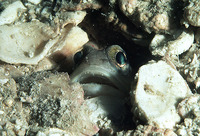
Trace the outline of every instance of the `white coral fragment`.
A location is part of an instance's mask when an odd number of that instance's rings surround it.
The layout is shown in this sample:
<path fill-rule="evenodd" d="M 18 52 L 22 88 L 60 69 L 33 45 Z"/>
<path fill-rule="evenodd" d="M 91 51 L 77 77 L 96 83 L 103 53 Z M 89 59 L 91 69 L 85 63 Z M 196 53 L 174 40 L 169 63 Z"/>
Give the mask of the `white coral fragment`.
<path fill-rule="evenodd" d="M 155 63 L 152 63 L 148 64 L 141 67 L 140 68 L 138 72 L 137 85 L 135 90 L 133 90 L 132 95 L 133 111 L 135 115 L 139 116 L 140 120 L 147 121 L 148 124 L 158 126 L 156 127 L 165 128 L 173 128 L 176 123 L 180 121 L 180 117 L 177 112 L 176 105 L 180 100 L 191 94 L 191 92 L 187 84 L 180 74 L 179 73 L 179 72 L 174 69 L 165 62 L 163 61 L 159 61 Z"/>

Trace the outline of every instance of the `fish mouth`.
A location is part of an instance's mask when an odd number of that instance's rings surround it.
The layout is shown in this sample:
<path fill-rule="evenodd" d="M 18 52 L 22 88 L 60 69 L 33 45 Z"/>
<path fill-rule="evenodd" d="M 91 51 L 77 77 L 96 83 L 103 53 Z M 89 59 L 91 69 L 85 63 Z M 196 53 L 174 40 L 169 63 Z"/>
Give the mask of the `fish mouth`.
<path fill-rule="evenodd" d="M 101 96 L 109 96 L 120 97 L 120 98 L 125 96 L 125 95 L 121 89 L 110 79 L 102 74 L 96 73 L 97 74 L 92 73 L 88 74 L 90 73 L 82 75 L 79 81 L 79 82 L 83 87 L 84 92 L 85 90 L 85 97 L 90 98 Z"/>
<path fill-rule="evenodd" d="M 99 75 L 96 76 L 87 76 L 84 78 L 81 79 L 83 80 L 78 81 L 82 84 L 94 84 L 105 85 L 110 86 L 118 90 L 120 89 L 107 78 L 103 76 L 97 76 Z"/>
<path fill-rule="evenodd" d="M 125 78 L 119 75 L 115 70 L 104 67 L 101 67 L 97 65 L 91 65 L 88 67 L 87 67 L 84 65 L 82 65 L 71 74 L 70 77 L 72 83 L 77 82 L 79 82 L 82 86 L 86 97 L 108 96 L 117 97 L 123 97 L 128 96 L 129 92 L 128 94 L 129 88 L 127 84 L 126 85 L 127 78 Z"/>

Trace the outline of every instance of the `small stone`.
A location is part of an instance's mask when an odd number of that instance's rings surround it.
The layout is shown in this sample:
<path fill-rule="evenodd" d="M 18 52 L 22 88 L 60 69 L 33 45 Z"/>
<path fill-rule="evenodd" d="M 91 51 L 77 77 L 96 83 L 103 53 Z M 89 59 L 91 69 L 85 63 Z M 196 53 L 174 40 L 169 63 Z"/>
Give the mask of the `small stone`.
<path fill-rule="evenodd" d="M 34 4 L 37 5 L 42 1 L 40 0 L 28 0 L 29 2 Z"/>
<path fill-rule="evenodd" d="M 46 134 L 40 131 L 39 131 L 36 136 L 46 136 Z"/>
<path fill-rule="evenodd" d="M 191 96 L 186 98 L 179 103 L 178 106 L 178 112 L 179 114 L 182 118 L 195 117 L 193 116 L 200 117 L 199 115 L 200 109 L 199 110 L 200 104 L 200 96 L 199 94 L 195 94 Z"/>
<path fill-rule="evenodd" d="M 6 98 L 8 99 L 4 100 L 4 104 L 9 107 L 11 107 L 13 104 L 14 100 L 11 98 Z"/>
<path fill-rule="evenodd" d="M 195 83 L 194 81 L 195 87 L 196 89 L 200 87 L 200 77 L 198 77 L 195 81 Z"/>
<path fill-rule="evenodd" d="M 185 136 L 187 135 L 187 131 L 184 129 L 181 128 L 176 131 L 176 132 L 178 135 Z"/>
<path fill-rule="evenodd" d="M 0 110 L 0 115 L 5 114 L 3 113 L 5 112 Z"/>
<path fill-rule="evenodd" d="M 200 25 L 200 16 L 199 12 L 200 8 L 199 9 L 200 5 L 200 4 L 198 0 L 185 0 L 185 3 L 187 3 L 187 5 L 184 9 L 183 7 L 184 11 L 184 18 L 187 25 L 188 22 L 188 24 L 199 27 Z"/>
<path fill-rule="evenodd" d="M 2 85 L 6 84 L 9 80 L 10 79 L 0 79 L 0 84 Z"/>
<path fill-rule="evenodd" d="M 35 71 L 51 70 L 57 66 L 56 63 L 48 58 L 45 57 L 45 58 L 40 61 L 39 62 L 37 66 L 36 67 Z"/>

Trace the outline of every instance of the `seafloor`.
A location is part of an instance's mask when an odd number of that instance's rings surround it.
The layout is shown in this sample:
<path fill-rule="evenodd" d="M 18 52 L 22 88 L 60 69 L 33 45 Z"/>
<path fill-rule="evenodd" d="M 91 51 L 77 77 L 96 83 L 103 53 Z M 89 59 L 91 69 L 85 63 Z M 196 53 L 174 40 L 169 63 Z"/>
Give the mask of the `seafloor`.
<path fill-rule="evenodd" d="M 196 0 L 48 0 L 0 0 L 0 135 L 5 136 L 70 136 L 93 135 L 97 136 L 112 135 L 120 136 L 173 135 L 192 136 L 200 135 L 200 94 L 200 51 L 200 15 L 199 13 L 200 1 Z M 85 93 L 81 83 L 71 83 L 70 76 L 78 66 L 75 63 L 75 54 L 85 48 L 86 43 L 94 48 L 103 49 L 114 45 L 118 45 L 122 47 L 126 53 L 128 61 L 132 69 L 132 77 L 133 81 L 130 81 L 128 96 L 124 100 L 126 112 L 123 115 L 123 119 L 113 121 L 108 114 L 100 114 L 96 117 L 88 105 L 90 97 L 84 97 Z M 104 66 L 104 62 L 98 65 Z"/>

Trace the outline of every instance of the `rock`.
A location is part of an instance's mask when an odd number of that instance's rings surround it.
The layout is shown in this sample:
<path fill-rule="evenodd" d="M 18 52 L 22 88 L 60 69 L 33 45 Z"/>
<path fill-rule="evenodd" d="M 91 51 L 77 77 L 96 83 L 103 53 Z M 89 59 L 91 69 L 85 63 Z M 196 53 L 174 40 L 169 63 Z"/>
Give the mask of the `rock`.
<path fill-rule="evenodd" d="M 183 123 L 180 124 L 176 126 L 176 131 L 177 135 L 182 136 L 187 136 L 185 135 L 190 136 L 194 136 L 199 135 L 200 131 L 200 125 L 199 123 L 200 117 L 197 117 L 193 119 L 189 118 L 185 118 L 183 122 Z"/>
<path fill-rule="evenodd" d="M 117 133 L 117 136 L 152 136 L 156 135 L 157 136 L 157 135 L 168 136 L 176 136 L 178 135 L 174 132 L 172 131 L 174 130 L 159 128 L 154 126 L 148 125 L 138 125 L 136 129 L 134 130 L 122 131 Z"/>
<path fill-rule="evenodd" d="M 16 135 L 20 136 L 24 136 L 28 127 L 28 123 L 26 119 L 26 116 L 22 110 L 22 103 L 18 101 L 17 92 L 17 87 L 15 80 L 9 76 L 5 76 L 3 72 L 1 73 L 0 71 L 0 78 L 1 82 L 3 80 L 7 82 L 0 83 L 1 92 L 0 93 L 0 121 L 1 119 L 0 128 L 0 135 L 7 135 L 16 136 Z"/>
<path fill-rule="evenodd" d="M 199 9 L 200 5 L 200 2 L 197 0 L 183 0 L 186 5 L 187 3 L 187 5 L 184 9 L 184 20 L 183 25 L 184 23 L 186 27 L 190 27 L 188 26 L 191 25 L 199 27 L 200 25 L 200 17 L 199 13 L 200 7 Z"/>
<path fill-rule="evenodd" d="M 175 124 L 179 122 L 181 118 L 177 112 L 176 106 L 179 101 L 192 94 L 187 84 L 183 78 L 181 76 L 178 71 L 177 71 L 171 67 L 166 62 L 162 61 L 157 61 L 159 62 L 152 62 L 141 67 L 140 68 L 137 74 L 136 81 L 137 79 L 137 85 L 133 87 L 132 93 L 131 94 L 133 107 L 132 112 L 133 112 L 135 116 L 139 117 L 140 120 L 144 121 L 148 124 L 159 127 L 160 128 L 172 128 L 176 125 Z"/>
<path fill-rule="evenodd" d="M 199 92 L 198 90 L 200 82 L 199 83 L 200 79 L 198 77 L 200 71 L 199 67 L 200 63 L 200 52 L 199 45 L 197 43 L 193 43 L 189 50 L 185 53 L 180 56 L 182 57 L 173 62 L 176 66 L 179 71 L 183 77 L 185 77 L 186 80 L 190 86 L 193 86 L 196 91 Z"/>
<path fill-rule="evenodd" d="M 50 72 L 44 72 L 40 72 L 34 73 L 29 76 L 20 78 L 17 80 L 19 83 L 19 89 L 18 96 L 23 103 L 23 110 L 28 109 L 30 110 L 29 114 L 27 115 L 28 121 L 31 125 L 29 125 L 29 131 L 27 135 L 31 135 L 36 132 L 38 135 L 47 134 L 45 135 L 56 134 L 54 135 L 68 134 L 73 136 L 80 135 L 93 135 L 97 133 L 99 129 L 98 128 L 94 121 L 90 120 L 90 116 L 91 114 L 89 109 L 85 103 L 84 105 L 84 93 L 79 83 L 74 84 L 70 83 L 68 74 L 58 73 L 54 74 Z"/>
<path fill-rule="evenodd" d="M 44 131 L 39 131 L 36 136 L 76 136 L 76 135 L 70 132 L 68 132 L 64 130 L 56 128 L 47 128 L 49 129 L 45 129 Z"/>
<path fill-rule="evenodd" d="M 200 117 L 200 108 L 199 110 L 200 104 L 200 96 L 199 94 L 195 94 L 191 96 L 186 98 L 179 103 L 178 106 L 178 111 L 179 115 L 183 118 L 188 118 L 188 117 L 192 118 L 196 117 Z"/>
<path fill-rule="evenodd" d="M 0 93 L 0 135 L 18 136 L 31 135 L 45 136 L 54 135 L 64 135 L 77 136 L 92 135 L 96 134 L 100 130 L 97 126 L 90 118 L 91 113 L 89 109 L 85 103 L 84 105 L 84 93 L 79 83 L 74 84 L 70 83 L 68 74 L 60 73 L 53 74 L 52 72 L 46 72 L 41 72 L 33 73 L 27 76 L 19 77 L 14 80 L 11 77 L 3 75 L 3 73 L 0 73 L 0 79 L 7 79 L 6 82 L 0 83 L 1 92 Z"/>
<path fill-rule="evenodd" d="M 39 71 L 50 70 L 55 69 L 57 66 L 55 62 L 50 59 L 46 57 L 44 58 L 40 61 L 38 63 L 35 67 L 35 71 Z"/>
<path fill-rule="evenodd" d="M 123 121 L 121 120 L 124 119 L 125 121 L 126 111 L 124 101 L 118 97 L 104 96 L 97 96 L 99 97 L 89 98 L 91 99 L 86 99 L 84 103 L 85 104 L 87 105 L 91 112 L 90 116 L 90 120 L 91 120 L 97 124 L 98 124 L 99 128 L 101 128 L 101 131 L 102 135 L 108 135 L 106 134 L 113 135 L 113 132 L 116 132 L 120 129 L 118 128 L 122 128 L 122 125 L 121 125 Z M 116 124 L 112 122 L 114 122 L 119 122 Z M 121 112 L 122 111 L 124 112 Z"/>
<path fill-rule="evenodd" d="M 176 125 L 176 133 L 179 135 L 183 135 L 192 136 L 199 135 L 200 131 L 200 126 L 199 122 L 200 118 L 200 108 L 199 110 L 200 104 L 200 96 L 199 94 L 195 94 L 193 95 L 188 97 L 181 101 L 178 105 L 178 111 L 179 115 L 183 118 L 183 122 L 180 124 Z"/>
<path fill-rule="evenodd" d="M 138 0 L 119 0 L 119 6 L 123 14 L 124 13 L 132 22 L 132 23 L 139 27 L 142 27 L 145 31 L 149 33 L 153 32 L 158 33 L 171 33 L 176 27 L 176 23 L 174 18 L 172 18 L 172 16 L 176 16 L 175 13 L 177 9 L 173 7 L 178 5 L 176 4 L 179 4 L 172 0 L 164 1 L 158 1 L 144 0 L 146 1 Z"/>
<path fill-rule="evenodd" d="M 60 25 L 62 25 L 59 27 L 63 28 L 68 24 L 72 24 L 76 26 L 83 21 L 83 20 L 87 13 L 85 12 L 87 11 L 67 11 L 69 12 L 64 11 L 60 13 L 55 14 L 57 15 L 57 18 L 56 18 Z"/>
<path fill-rule="evenodd" d="M 36 5 L 40 3 L 42 0 L 29 0 L 27 1 Z"/>
<path fill-rule="evenodd" d="M 166 54 L 173 55 L 179 55 L 188 50 L 191 46 L 194 41 L 194 34 L 192 30 L 190 29 L 186 29 L 184 30 L 180 30 L 175 33 L 173 37 L 168 35 L 166 35 L 156 34 L 152 41 L 151 42 L 150 46 L 150 50 L 152 54 L 152 55 L 159 56 L 165 56 Z"/>

